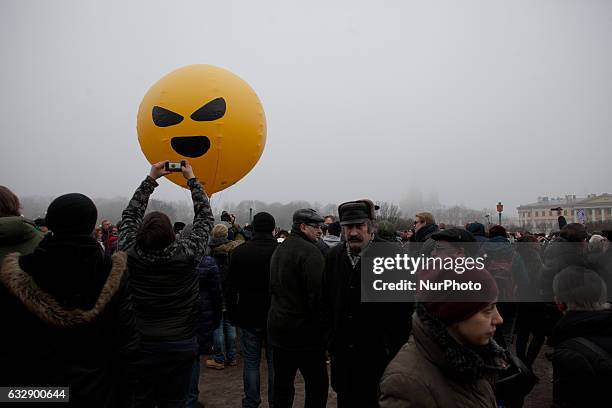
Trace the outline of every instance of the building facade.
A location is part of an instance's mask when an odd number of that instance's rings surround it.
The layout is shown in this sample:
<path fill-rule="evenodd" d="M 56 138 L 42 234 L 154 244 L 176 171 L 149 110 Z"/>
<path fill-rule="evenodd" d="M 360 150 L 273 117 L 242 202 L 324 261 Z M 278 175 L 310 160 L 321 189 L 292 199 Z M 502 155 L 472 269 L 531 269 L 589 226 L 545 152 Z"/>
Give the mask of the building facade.
<path fill-rule="evenodd" d="M 539 197 L 536 203 L 522 205 L 517 208 L 519 219 L 519 224 L 526 230 L 533 232 L 548 232 L 559 229 L 558 227 L 557 212 L 552 210 L 553 208 L 562 207 L 562 213 L 568 222 L 581 222 L 585 223 L 596 222 L 608 222 L 612 221 L 612 194 L 606 193 L 600 195 L 594 194 L 590 194 L 586 197 L 580 198 L 573 195 L 567 195 L 563 198 Z"/>

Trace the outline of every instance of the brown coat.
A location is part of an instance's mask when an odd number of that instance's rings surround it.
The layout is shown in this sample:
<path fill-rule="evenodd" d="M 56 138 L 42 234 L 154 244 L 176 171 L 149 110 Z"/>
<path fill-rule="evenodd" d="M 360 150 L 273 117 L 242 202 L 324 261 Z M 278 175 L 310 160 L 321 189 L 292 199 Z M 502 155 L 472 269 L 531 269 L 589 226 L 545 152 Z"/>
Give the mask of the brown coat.
<path fill-rule="evenodd" d="M 493 342 L 477 352 L 462 345 L 452 338 L 442 323 L 428 314 L 420 305 L 413 317 L 413 334 L 387 367 L 381 380 L 379 400 L 380 408 L 406 408 L 421 407 L 426 408 L 497 407 L 492 387 L 488 379 L 492 379 L 502 366 L 503 350 Z"/>

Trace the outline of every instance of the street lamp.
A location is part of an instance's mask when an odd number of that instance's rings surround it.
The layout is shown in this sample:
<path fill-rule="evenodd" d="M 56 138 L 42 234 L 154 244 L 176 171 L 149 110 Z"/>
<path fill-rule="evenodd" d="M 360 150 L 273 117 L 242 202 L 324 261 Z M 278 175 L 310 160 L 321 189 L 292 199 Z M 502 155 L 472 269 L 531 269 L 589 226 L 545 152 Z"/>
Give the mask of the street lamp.
<path fill-rule="evenodd" d="M 501 225 L 501 220 L 503 209 L 503 204 L 500 202 L 498 202 L 497 206 L 496 204 L 496 209 L 498 213 L 499 217 L 499 225 Z"/>
<path fill-rule="evenodd" d="M 490 224 L 490 216 L 489 214 L 485 214 L 486 221 L 487 223 L 487 228 Z"/>

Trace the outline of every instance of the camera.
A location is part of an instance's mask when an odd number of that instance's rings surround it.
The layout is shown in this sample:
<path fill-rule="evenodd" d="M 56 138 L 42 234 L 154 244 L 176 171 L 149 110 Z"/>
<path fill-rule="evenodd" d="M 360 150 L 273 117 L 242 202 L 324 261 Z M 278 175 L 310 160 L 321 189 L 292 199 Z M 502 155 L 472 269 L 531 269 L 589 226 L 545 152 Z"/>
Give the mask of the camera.
<path fill-rule="evenodd" d="M 231 218 L 230 214 L 227 211 L 223 210 L 220 217 L 221 221 L 230 222 L 231 224 Z"/>
<path fill-rule="evenodd" d="M 182 167 L 184 167 L 186 163 L 183 159 L 179 162 L 166 162 L 165 165 L 165 171 L 174 172 L 178 172 L 182 171 Z"/>

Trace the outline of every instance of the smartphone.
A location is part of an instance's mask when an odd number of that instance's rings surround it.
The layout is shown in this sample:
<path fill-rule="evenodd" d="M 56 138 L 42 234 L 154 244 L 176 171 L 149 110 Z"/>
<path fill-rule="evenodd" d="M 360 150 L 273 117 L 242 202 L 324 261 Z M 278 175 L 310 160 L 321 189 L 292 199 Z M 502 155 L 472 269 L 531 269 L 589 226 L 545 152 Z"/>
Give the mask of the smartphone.
<path fill-rule="evenodd" d="M 171 172 L 178 172 L 182 171 L 182 167 L 185 165 L 185 161 L 182 161 L 178 162 L 166 162 L 165 165 L 165 170 Z"/>

